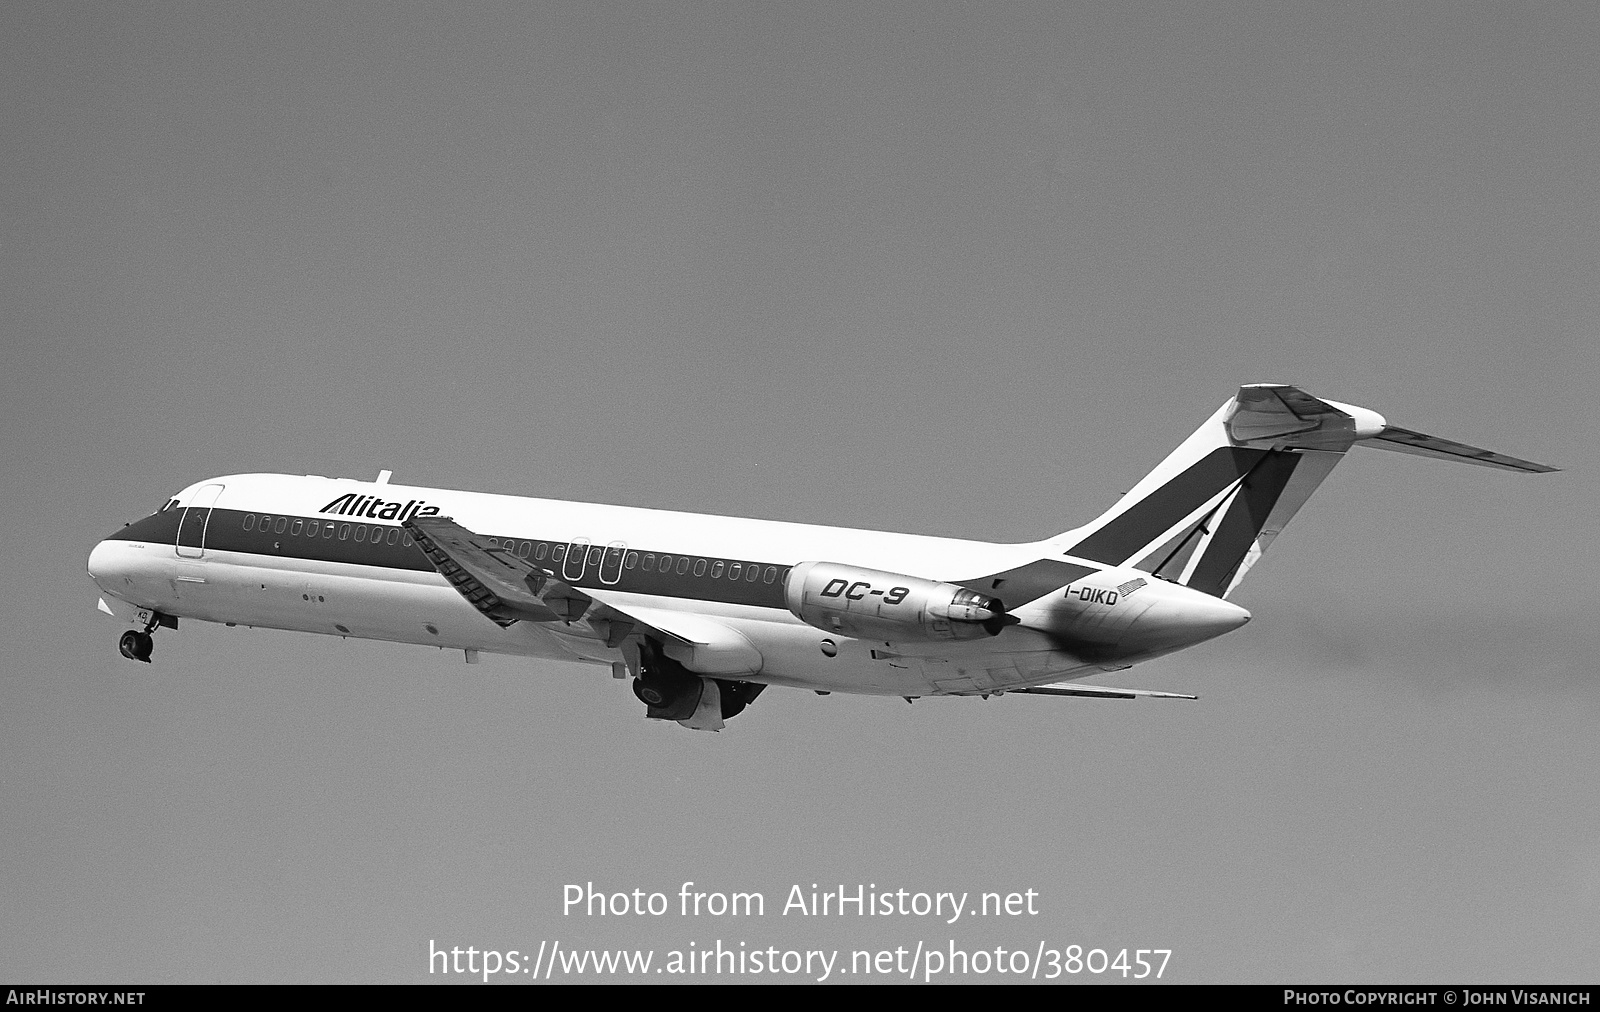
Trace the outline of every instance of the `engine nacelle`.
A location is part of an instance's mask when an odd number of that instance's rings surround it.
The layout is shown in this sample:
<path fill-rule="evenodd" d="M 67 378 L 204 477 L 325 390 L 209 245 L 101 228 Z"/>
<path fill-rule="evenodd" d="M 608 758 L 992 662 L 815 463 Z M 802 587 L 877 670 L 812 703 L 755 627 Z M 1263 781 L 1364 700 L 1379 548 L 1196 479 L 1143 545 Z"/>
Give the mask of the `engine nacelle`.
<path fill-rule="evenodd" d="M 1005 613 L 1004 604 L 997 599 L 957 585 L 829 562 L 806 562 L 791 568 L 784 585 L 788 609 L 804 622 L 827 632 L 856 638 L 895 641 L 975 639 L 998 634 L 1002 628 L 1017 621 Z"/>

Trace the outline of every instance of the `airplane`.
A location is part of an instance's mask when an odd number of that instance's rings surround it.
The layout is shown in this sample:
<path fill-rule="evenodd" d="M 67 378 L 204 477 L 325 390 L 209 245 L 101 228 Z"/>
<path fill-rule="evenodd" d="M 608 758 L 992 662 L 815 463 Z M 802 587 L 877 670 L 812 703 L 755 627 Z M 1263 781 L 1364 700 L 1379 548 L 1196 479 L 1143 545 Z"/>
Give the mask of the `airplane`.
<path fill-rule="evenodd" d="M 398 485 L 383 470 L 375 481 L 279 474 L 231 474 L 195 483 L 94 547 L 87 571 L 102 593 L 98 608 L 128 625 L 118 644 L 124 657 L 149 663 L 155 631 L 184 619 L 460 649 L 470 664 L 483 652 L 586 662 L 628 681 L 649 718 L 718 731 L 770 686 L 906 697 L 1032 694 L 1102 698 L 1198 698 L 1191 694 L 1083 683 L 1219 636 L 1248 623 L 1252 614 L 1227 598 L 1348 449 L 1356 444 L 1519 472 L 1557 469 L 1394 426 L 1372 410 L 1315 397 L 1290 384 L 1245 384 L 1157 467 L 1090 524 L 1034 543 L 997 543 Z"/>

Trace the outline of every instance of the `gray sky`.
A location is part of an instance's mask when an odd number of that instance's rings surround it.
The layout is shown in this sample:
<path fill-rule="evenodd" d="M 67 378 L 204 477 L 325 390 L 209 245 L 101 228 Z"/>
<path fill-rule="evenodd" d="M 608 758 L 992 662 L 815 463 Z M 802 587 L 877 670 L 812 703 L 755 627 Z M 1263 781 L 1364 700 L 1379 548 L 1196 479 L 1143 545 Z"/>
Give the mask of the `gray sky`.
<path fill-rule="evenodd" d="M 0 29 L 0 323 L 10 352 L 0 385 L 9 541 L 0 726 L 0 972 L 41 981 L 425 981 L 428 940 L 481 947 L 756 945 L 1172 948 L 1171 981 L 1594 981 L 1600 974 L 1600 864 L 1594 439 L 1600 287 L 1600 12 L 1588 4 L 1169 4 L 341 6 L 7 5 Z M 1123 674 L 1126 684 L 1200 692 L 1198 703 L 1031 699 L 903 701 L 773 690 L 715 737 L 644 721 L 627 688 L 585 668 L 385 645 L 191 624 L 159 636 L 152 668 L 123 661 L 82 566 L 94 542 L 198 478 L 243 470 L 369 476 L 387 466 L 401 482 L 1004 540 L 1038 539 L 1092 518 L 1245 382 L 1285 381 L 1384 413 L 1394 423 L 1568 468 L 1531 478 L 1357 449 L 1234 595 L 1256 621 L 1229 637 Z M 559 914 L 563 883 L 674 892 L 684 880 L 782 897 L 792 883 L 1040 892 L 1041 915 L 1016 922 L 580 920 Z"/>

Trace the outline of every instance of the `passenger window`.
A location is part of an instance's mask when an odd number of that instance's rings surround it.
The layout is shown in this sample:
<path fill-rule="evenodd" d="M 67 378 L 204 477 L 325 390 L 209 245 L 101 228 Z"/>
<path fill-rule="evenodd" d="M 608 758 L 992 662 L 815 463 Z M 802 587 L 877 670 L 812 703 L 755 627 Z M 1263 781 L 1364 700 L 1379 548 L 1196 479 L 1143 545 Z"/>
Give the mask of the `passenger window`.
<path fill-rule="evenodd" d="M 773 583 L 776 577 L 776 567 L 768 566 L 765 571 L 763 578 L 763 582 L 769 584 Z"/>
<path fill-rule="evenodd" d="M 546 556 L 548 552 L 548 545 L 543 542 L 539 542 L 535 548 L 534 557 L 537 560 L 543 560 Z"/>
<path fill-rule="evenodd" d="M 588 566 L 599 566 L 604 552 L 603 548 L 598 547 L 594 547 L 589 550 L 587 562 Z"/>
<path fill-rule="evenodd" d="M 564 544 L 558 544 L 552 547 L 550 558 L 554 562 L 558 562 L 562 561 L 567 546 Z"/>
<path fill-rule="evenodd" d="M 296 519 L 293 524 L 290 533 L 293 536 L 300 536 L 303 529 L 304 522 L 303 519 Z"/>
<path fill-rule="evenodd" d="M 637 552 L 629 552 L 625 555 L 624 562 L 624 568 L 631 570 L 636 568 L 639 556 Z"/>
<path fill-rule="evenodd" d="M 282 535 L 284 533 L 287 527 L 287 518 L 281 517 L 276 520 L 275 533 Z"/>
<path fill-rule="evenodd" d="M 340 525 L 338 537 L 340 541 L 348 539 L 351 529 L 351 525 L 347 523 Z"/>
<path fill-rule="evenodd" d="M 414 543 L 411 535 L 407 532 L 402 535 L 402 547 L 411 547 Z"/>
<path fill-rule="evenodd" d="M 527 541 L 523 541 L 518 544 L 516 553 L 519 558 L 524 559 L 528 558 L 532 547 L 532 543 Z"/>
<path fill-rule="evenodd" d="M 486 539 L 489 548 L 498 548 L 500 543 L 498 538 L 491 537 Z"/>
<path fill-rule="evenodd" d="M 760 575 L 760 567 L 752 563 L 746 570 L 746 577 L 747 582 L 756 582 Z"/>
<path fill-rule="evenodd" d="M 652 552 L 643 556 L 642 567 L 643 572 L 649 572 L 654 569 L 655 561 L 655 556 Z"/>
<path fill-rule="evenodd" d="M 740 578 L 742 566 L 741 563 L 734 562 L 729 564 L 728 575 L 729 581 L 736 581 Z"/>
<path fill-rule="evenodd" d="M 309 538 L 317 538 L 320 527 L 319 521 L 313 519 L 307 522 L 306 533 Z"/>
<path fill-rule="evenodd" d="M 696 559 L 694 566 L 694 574 L 697 578 L 705 574 L 707 563 L 705 559 Z"/>
<path fill-rule="evenodd" d="M 333 538 L 335 533 L 335 526 L 331 521 L 325 524 L 322 537 L 328 539 Z"/>
<path fill-rule="evenodd" d="M 394 545 L 398 542 L 400 531 L 398 528 L 391 528 L 386 537 L 387 544 Z"/>
<path fill-rule="evenodd" d="M 665 554 L 661 556 L 658 570 L 664 574 L 670 574 L 672 571 L 673 561 L 673 557 Z"/>
<path fill-rule="evenodd" d="M 248 514 L 244 519 L 243 524 L 243 528 L 245 531 L 249 531 L 253 530 L 256 522 L 256 516 L 253 514 Z"/>
<path fill-rule="evenodd" d="M 676 570 L 677 575 L 685 575 L 688 571 L 691 560 L 687 557 L 679 557 L 677 561 Z"/>
<path fill-rule="evenodd" d="M 365 539 L 367 530 L 366 525 L 356 525 L 354 531 L 354 540 L 357 542 L 363 542 Z"/>
<path fill-rule="evenodd" d="M 710 575 L 712 579 L 720 578 L 724 569 L 724 562 L 718 559 L 711 567 Z M 696 575 L 700 575 L 701 567 L 697 565 Z"/>

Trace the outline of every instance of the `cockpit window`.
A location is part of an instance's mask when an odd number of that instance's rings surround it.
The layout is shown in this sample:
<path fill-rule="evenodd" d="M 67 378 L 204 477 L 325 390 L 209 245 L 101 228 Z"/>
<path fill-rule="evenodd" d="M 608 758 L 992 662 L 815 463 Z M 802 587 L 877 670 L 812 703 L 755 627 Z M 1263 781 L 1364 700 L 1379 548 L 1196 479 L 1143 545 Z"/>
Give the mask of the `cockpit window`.
<path fill-rule="evenodd" d="M 166 501 L 156 512 L 158 513 L 167 511 L 177 505 L 178 501 L 175 497 Z"/>

